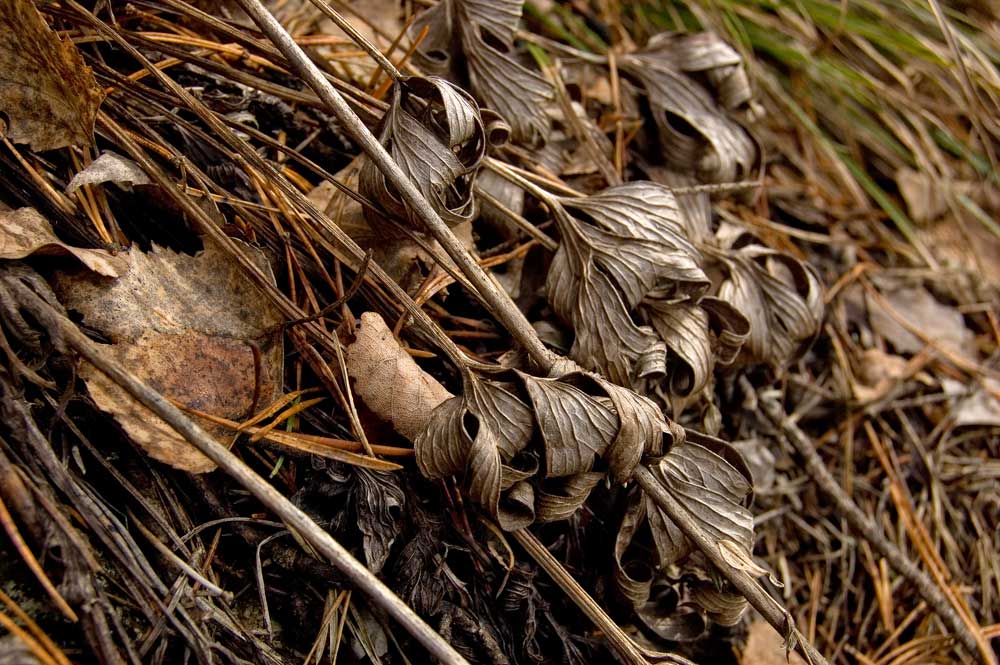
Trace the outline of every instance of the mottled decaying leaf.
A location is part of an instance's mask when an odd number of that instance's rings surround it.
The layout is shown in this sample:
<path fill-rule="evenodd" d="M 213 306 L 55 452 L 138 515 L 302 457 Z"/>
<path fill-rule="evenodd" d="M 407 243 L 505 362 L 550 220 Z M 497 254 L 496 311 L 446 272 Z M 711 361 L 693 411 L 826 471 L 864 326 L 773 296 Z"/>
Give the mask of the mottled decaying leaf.
<path fill-rule="evenodd" d="M 206 240 L 204 251 L 194 257 L 156 247 L 148 254 L 135 249 L 119 255 L 129 262 L 128 271 L 114 281 L 88 274 L 61 273 L 54 279 L 54 288 L 67 308 L 82 313 L 85 324 L 101 332 L 113 342 L 106 351 L 157 391 L 192 408 L 233 420 L 243 420 L 252 407 L 270 404 L 281 390 L 283 354 L 280 331 L 281 315 L 246 278 L 239 264 L 225 251 Z M 80 371 L 96 404 L 115 417 L 132 439 L 156 459 L 191 472 L 211 471 L 215 465 L 114 383 L 87 364 Z M 204 428 L 226 446 L 232 442 L 232 431 L 206 424 Z M 264 272 L 271 272 L 268 263 L 260 252 L 246 248 Z"/>
<path fill-rule="evenodd" d="M 438 4 L 424 12 L 414 23 L 410 33 L 417 36 L 425 27 L 429 31 L 415 54 L 416 63 L 427 71 L 460 79 L 467 74 L 472 92 L 483 105 L 497 112 L 510 124 L 514 141 L 535 145 L 543 142 L 550 130 L 545 108 L 553 99 L 551 87 L 542 76 L 519 63 L 513 52 L 514 34 L 521 16 L 523 0 L 442 0 Z"/>
<path fill-rule="evenodd" d="M 409 77 L 394 85 L 392 105 L 382 120 L 378 134 L 381 143 L 446 223 L 453 225 L 472 220 L 477 212 L 476 200 L 472 195 L 473 180 L 490 141 L 502 142 L 507 132 L 501 125 L 485 126 L 477 104 L 466 92 L 442 79 L 434 77 Z M 408 220 L 411 213 L 396 191 L 386 181 L 383 174 L 371 160 L 364 159 L 359 178 L 361 193 L 397 219 Z"/>
<path fill-rule="evenodd" d="M 77 49 L 68 38 L 63 40 L 52 30 L 30 0 L 0 0 L 0 110 L 9 118 L 5 136 L 15 143 L 27 143 L 34 151 L 44 151 L 74 145 L 89 145 L 93 143 L 93 130 L 98 108 L 105 95 Z"/>
<path fill-rule="evenodd" d="M 716 182 L 733 181 L 748 177 L 757 158 L 757 148 L 750 135 L 721 109 L 712 95 L 693 75 L 698 74 L 717 90 L 721 101 L 727 108 L 736 108 L 750 99 L 750 91 L 739 55 L 713 33 L 702 33 L 694 35 L 661 34 L 652 38 L 645 49 L 621 58 L 621 69 L 643 85 L 660 137 L 664 159 L 670 167 L 685 172 L 694 170 L 701 179 Z"/>
<path fill-rule="evenodd" d="M 22 208 L 15 210 L 0 210 L 0 259 L 20 259 L 32 255 L 55 254 L 67 254 L 73 256 L 94 272 L 105 277 L 117 277 L 128 271 L 128 260 L 120 256 L 115 256 L 104 250 L 79 248 L 64 243 L 56 237 L 49 222 L 33 208 Z"/>
<path fill-rule="evenodd" d="M 924 287 L 889 288 L 885 288 L 884 301 L 875 300 L 869 308 L 871 327 L 900 353 L 917 353 L 927 346 L 926 342 L 910 330 L 918 330 L 927 338 L 948 352 L 961 356 L 973 358 L 977 355 L 975 335 L 966 325 L 963 315 L 957 308 L 941 303 Z"/>
<path fill-rule="evenodd" d="M 73 177 L 66 188 L 67 193 L 72 193 L 82 186 L 112 182 L 128 190 L 134 185 L 145 185 L 151 182 L 148 176 L 137 163 L 112 151 L 104 151 L 101 155 Z"/>
<path fill-rule="evenodd" d="M 743 570 L 764 573 L 752 563 L 753 533 L 753 517 L 747 507 L 752 488 L 752 479 L 738 452 L 719 440 L 699 434 L 691 440 L 686 439 L 672 447 L 660 460 L 649 467 L 662 484 L 685 508 L 699 525 L 716 543 L 727 559 L 739 563 Z M 615 545 L 616 577 L 619 589 L 637 610 L 642 607 L 646 621 L 655 621 L 647 604 L 650 589 L 656 574 L 643 559 L 636 561 L 629 550 L 643 524 L 647 525 L 657 556 L 657 569 L 662 570 L 687 558 L 696 551 L 678 526 L 644 493 L 634 492 L 618 532 Z M 737 595 L 743 604 L 736 608 L 732 603 L 731 594 L 709 583 L 693 585 L 696 603 L 714 620 L 727 623 L 739 616 L 746 604 L 742 596 Z"/>
<path fill-rule="evenodd" d="M 438 381 L 420 369 L 412 357 L 403 350 L 379 314 L 372 312 L 362 313 L 355 331 L 356 339 L 345 348 L 345 362 L 349 376 L 354 380 L 354 392 L 369 409 L 391 424 L 398 433 L 411 441 L 415 440 L 426 426 L 428 414 L 441 403 L 453 396 Z"/>
<path fill-rule="evenodd" d="M 729 303 L 745 316 L 750 323 L 749 332 L 744 349 L 751 362 L 763 362 L 777 368 L 795 359 L 814 338 L 821 326 L 824 310 L 821 282 L 811 267 L 789 255 L 755 244 L 742 245 L 743 239 L 741 235 L 739 242 L 726 251 L 717 253 L 720 268 L 725 275 L 717 294 L 718 298 Z"/>
<path fill-rule="evenodd" d="M 609 188 L 592 196 L 576 199 L 561 199 L 547 202 L 562 234 L 562 241 L 551 266 L 546 287 L 550 302 L 558 315 L 574 326 L 576 334 L 571 355 L 586 368 L 600 371 L 620 385 L 636 386 L 644 377 L 665 371 L 664 343 L 651 327 L 638 325 L 631 314 L 644 298 L 655 293 L 656 297 L 683 299 L 700 295 L 708 287 L 708 280 L 699 264 L 700 254 L 687 239 L 676 200 L 669 190 L 655 183 L 635 182 Z"/>

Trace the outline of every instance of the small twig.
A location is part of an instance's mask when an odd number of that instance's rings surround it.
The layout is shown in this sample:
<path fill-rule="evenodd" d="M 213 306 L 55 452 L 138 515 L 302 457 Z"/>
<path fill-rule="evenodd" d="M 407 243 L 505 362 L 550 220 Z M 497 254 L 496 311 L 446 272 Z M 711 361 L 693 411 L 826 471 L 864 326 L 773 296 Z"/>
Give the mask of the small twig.
<path fill-rule="evenodd" d="M 635 471 L 633 476 L 643 490 L 670 518 L 720 572 L 780 634 L 794 638 L 795 645 L 811 665 L 829 665 L 827 661 L 795 626 L 791 615 L 778 601 L 771 597 L 747 571 L 733 567 L 725 559 L 717 541 L 707 534 L 682 504 L 667 490 L 647 467 L 640 465 Z"/>
<path fill-rule="evenodd" d="M 979 653 L 985 664 L 996 665 L 996 657 L 980 631 L 974 632 L 962 619 L 933 580 L 912 561 L 893 543 L 886 538 L 873 520 L 869 518 L 847 494 L 827 468 L 809 437 L 787 415 L 781 403 L 773 397 L 761 396 L 759 402 L 764 412 L 805 461 L 805 468 L 820 490 L 832 499 L 838 510 L 850 526 L 859 532 L 889 563 L 892 567 L 912 584 L 920 595 L 953 633 L 970 654 Z"/>
<path fill-rule="evenodd" d="M 74 350 L 170 426 L 199 451 L 214 462 L 324 556 L 355 585 L 371 597 L 376 604 L 392 616 L 439 660 L 450 665 L 468 665 L 466 660 L 372 573 L 305 513 L 226 448 L 217 442 L 165 398 L 105 354 L 68 319 L 53 308 L 27 287 L 15 280 L 8 280 L 6 286 L 35 319 L 49 330 L 52 337 Z"/>
<path fill-rule="evenodd" d="M 677 665 L 690 665 L 689 661 L 673 654 L 643 651 L 607 614 L 536 537 L 525 528 L 512 532 L 513 536 L 532 558 L 557 584 L 560 588 L 603 634 L 610 645 L 622 658 L 625 662 L 635 665 L 647 665 L 652 661 L 656 662 L 673 663 Z"/>
<path fill-rule="evenodd" d="M 533 224 L 509 208 L 502 202 L 477 184 L 475 187 L 475 192 L 481 199 L 495 208 L 499 213 L 516 226 L 524 231 L 533 238 L 537 240 L 546 248 L 553 252 L 558 249 L 559 243 L 540 230 Z"/>

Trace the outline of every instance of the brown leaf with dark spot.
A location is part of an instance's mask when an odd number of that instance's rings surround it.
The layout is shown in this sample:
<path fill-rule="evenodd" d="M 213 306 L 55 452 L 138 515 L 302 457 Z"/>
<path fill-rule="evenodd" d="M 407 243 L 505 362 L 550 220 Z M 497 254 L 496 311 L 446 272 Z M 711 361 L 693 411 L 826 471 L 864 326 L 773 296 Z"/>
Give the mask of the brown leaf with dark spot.
<path fill-rule="evenodd" d="M 237 262 L 224 251 L 206 240 L 205 250 L 194 257 L 157 247 L 147 255 L 135 249 L 121 255 L 130 263 L 127 273 L 115 280 L 100 279 L 88 274 L 57 274 L 54 286 L 66 308 L 80 312 L 88 326 L 97 329 L 113 341 L 106 351 L 159 392 L 191 408 L 233 420 L 244 420 L 252 406 L 262 407 L 272 402 L 281 391 L 283 358 L 280 314 L 247 279 Z M 214 470 L 215 465 L 113 382 L 87 364 L 80 371 L 96 404 L 103 410 L 111 413 L 133 439 L 155 459 L 194 473 Z M 202 424 L 223 446 L 232 443 L 232 433 L 227 428 Z M 262 253 L 247 250 L 265 272 L 271 271 Z"/>
<path fill-rule="evenodd" d="M 104 94 L 76 47 L 68 40 L 60 39 L 29 0 L 0 0 L 0 109 L 10 118 L 5 136 L 16 143 L 25 143 L 38 152 L 74 145 L 92 145 L 96 114 Z"/>

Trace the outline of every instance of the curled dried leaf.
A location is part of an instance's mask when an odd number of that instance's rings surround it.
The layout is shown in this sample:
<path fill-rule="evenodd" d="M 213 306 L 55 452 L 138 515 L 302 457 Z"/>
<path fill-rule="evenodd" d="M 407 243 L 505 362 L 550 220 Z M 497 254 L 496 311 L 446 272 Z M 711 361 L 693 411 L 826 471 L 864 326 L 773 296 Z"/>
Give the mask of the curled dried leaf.
<path fill-rule="evenodd" d="M 484 106 L 496 111 L 511 125 L 513 141 L 534 145 L 543 143 L 550 129 L 545 110 L 553 97 L 551 87 L 543 77 L 520 64 L 514 55 L 513 37 L 521 16 L 523 0 L 442 0 L 414 22 L 411 33 L 418 34 L 426 28 L 427 35 L 416 52 L 415 62 L 427 71 L 460 79 L 459 63 L 464 63 L 471 89 Z"/>
<path fill-rule="evenodd" d="M 442 79 L 434 77 L 411 77 L 402 80 L 394 87 L 392 104 L 383 119 L 378 133 L 380 142 L 446 223 L 453 225 L 473 220 L 477 211 L 476 201 L 472 194 L 473 181 L 489 141 L 498 139 L 496 133 L 487 130 L 477 104 L 466 92 Z M 359 186 L 362 194 L 379 205 L 386 212 L 397 219 L 410 220 L 410 214 L 406 205 L 372 160 L 364 159 L 359 178 Z M 376 214 L 366 209 L 366 214 Z"/>
<path fill-rule="evenodd" d="M 738 106 L 748 99 L 749 93 L 739 56 L 714 35 L 708 34 L 694 39 L 662 35 L 652 39 L 646 49 L 624 57 L 621 63 L 622 70 L 639 82 L 645 90 L 662 145 L 664 159 L 670 167 L 687 172 L 694 166 L 699 178 L 714 182 L 724 182 L 744 179 L 750 175 L 758 153 L 755 143 L 747 132 L 720 108 L 708 90 L 688 73 L 704 73 L 709 84 L 720 88 L 719 93 L 727 107 Z"/>
<path fill-rule="evenodd" d="M 718 298 L 729 303 L 746 317 L 750 325 L 744 349 L 751 362 L 764 362 L 776 368 L 782 367 L 799 356 L 819 332 L 824 313 L 824 306 L 821 282 L 811 267 L 789 255 L 758 245 L 751 244 L 726 252 L 716 254 L 725 277 L 718 290 Z"/>
<path fill-rule="evenodd" d="M 699 295 L 707 288 L 708 280 L 699 265 L 700 254 L 687 239 L 675 197 L 665 188 L 654 183 L 636 182 L 610 188 L 590 197 L 547 201 L 563 237 L 550 270 L 546 287 L 550 302 L 558 315 L 573 325 L 576 334 L 571 355 L 585 367 L 600 371 L 616 383 L 635 386 L 656 367 L 663 367 L 663 343 L 651 327 L 637 325 L 631 314 L 642 300 L 654 292 L 661 297 L 685 298 Z"/>
<path fill-rule="evenodd" d="M 456 475 L 464 477 L 464 485 L 470 497 L 487 511 L 506 530 L 517 530 L 534 521 L 533 502 L 527 503 L 524 481 L 514 481 L 507 493 L 513 495 L 512 500 L 501 503 L 505 467 L 527 446 L 532 436 L 533 424 L 530 410 L 518 397 L 501 384 L 485 380 L 466 370 L 463 385 L 463 395 L 446 400 L 432 412 L 425 430 L 415 440 L 415 453 L 418 466 L 423 476 L 434 479 Z"/>
<path fill-rule="evenodd" d="M 650 468 L 667 490 L 681 502 L 701 528 L 715 540 L 731 560 L 745 566 L 752 564 L 753 518 L 747 507 L 751 494 L 752 479 L 738 452 L 719 440 L 700 435 L 676 444 Z M 647 622 L 656 620 L 647 602 L 656 572 L 690 557 L 701 558 L 678 526 L 646 495 L 637 490 L 632 496 L 618 533 L 615 545 L 616 577 L 618 588 L 637 610 L 643 607 Z M 693 585 L 696 602 L 709 617 L 717 621 L 730 622 L 736 609 L 741 613 L 747 601 L 736 608 L 732 605 L 731 594 L 709 583 Z M 644 559 L 632 556 L 630 548 L 645 524 L 657 554 L 657 566 L 652 569 Z"/>

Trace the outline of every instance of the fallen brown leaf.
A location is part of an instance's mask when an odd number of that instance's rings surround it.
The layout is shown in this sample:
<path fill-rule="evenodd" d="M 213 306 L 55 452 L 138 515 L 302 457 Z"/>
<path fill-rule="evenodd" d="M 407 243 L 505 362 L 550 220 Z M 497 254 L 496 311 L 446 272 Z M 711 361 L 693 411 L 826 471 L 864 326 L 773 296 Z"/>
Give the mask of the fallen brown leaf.
<path fill-rule="evenodd" d="M 128 261 L 123 257 L 113 255 L 104 250 L 79 248 L 65 244 L 56 237 L 49 222 L 33 208 L 21 208 L 16 210 L 0 211 L 0 259 L 19 259 L 38 254 L 67 254 L 72 255 L 93 271 L 106 277 L 119 277 L 128 270 Z"/>
<path fill-rule="evenodd" d="M 69 40 L 59 40 L 30 0 L 0 0 L 0 86 L 0 109 L 10 118 L 5 136 L 15 143 L 28 143 L 34 151 L 44 151 L 74 145 L 90 145 L 93 141 L 93 129 L 97 111 L 104 94 L 76 48 Z"/>
<path fill-rule="evenodd" d="M 108 353 L 159 392 L 190 408 L 235 420 L 243 420 L 253 408 L 266 405 L 275 399 L 281 389 L 283 354 L 279 327 L 282 317 L 246 279 L 237 263 L 221 249 L 207 242 L 204 251 L 193 257 L 157 247 L 147 254 L 134 249 L 121 255 L 130 263 L 128 272 L 113 282 L 81 273 L 57 275 L 54 286 L 66 308 L 83 313 L 85 323 L 113 340 Z M 80 373 L 99 408 L 114 415 L 126 432 L 154 458 L 181 469 L 196 473 L 213 470 L 215 465 L 111 381 L 88 365 Z M 205 424 L 206 430 L 227 446 L 233 439 L 227 428 Z M 262 269 L 269 271 L 266 260 L 260 252 L 246 249 Z"/>
<path fill-rule="evenodd" d="M 434 408 L 453 396 L 439 382 L 423 371 L 400 346 L 379 314 L 367 312 L 361 315 L 354 342 L 347 346 L 345 359 L 349 376 L 355 380 L 355 393 L 371 411 L 392 425 L 399 434 L 413 442 L 424 429 Z"/>

